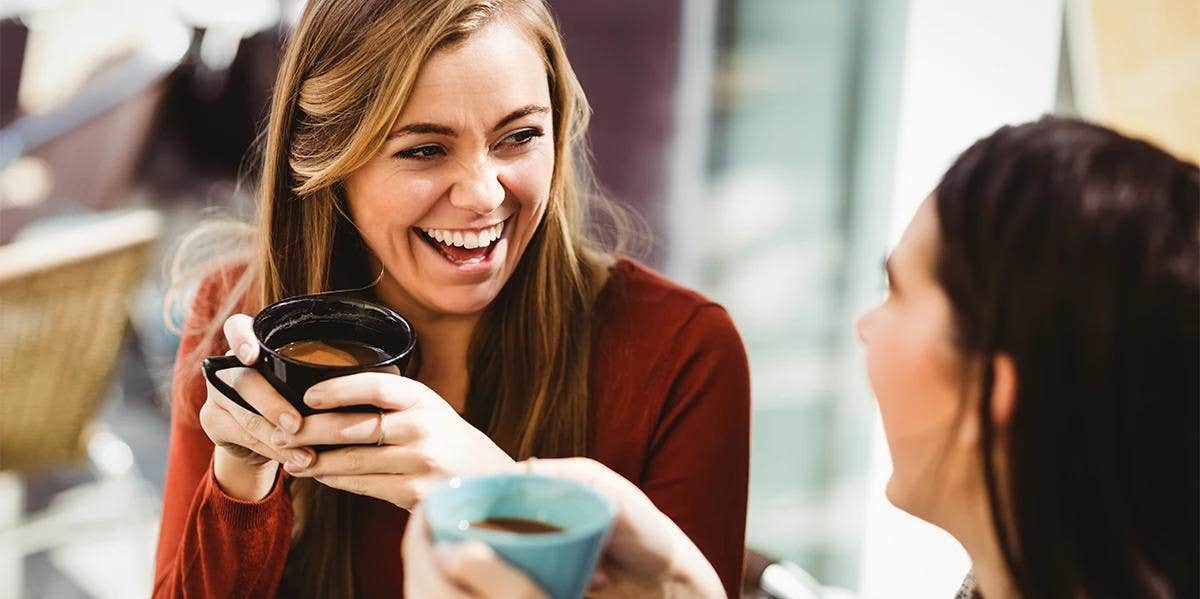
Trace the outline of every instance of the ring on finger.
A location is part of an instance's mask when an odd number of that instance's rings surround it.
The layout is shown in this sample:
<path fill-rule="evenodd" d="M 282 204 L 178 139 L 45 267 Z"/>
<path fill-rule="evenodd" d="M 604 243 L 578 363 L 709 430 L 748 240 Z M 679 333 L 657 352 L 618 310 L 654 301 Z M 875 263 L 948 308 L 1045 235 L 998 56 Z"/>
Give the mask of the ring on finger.
<path fill-rule="evenodd" d="M 385 431 L 383 419 L 384 419 L 384 411 L 381 409 L 377 409 L 378 419 L 378 426 L 379 432 L 377 440 L 375 444 L 377 446 L 382 446 L 385 442 Z"/>

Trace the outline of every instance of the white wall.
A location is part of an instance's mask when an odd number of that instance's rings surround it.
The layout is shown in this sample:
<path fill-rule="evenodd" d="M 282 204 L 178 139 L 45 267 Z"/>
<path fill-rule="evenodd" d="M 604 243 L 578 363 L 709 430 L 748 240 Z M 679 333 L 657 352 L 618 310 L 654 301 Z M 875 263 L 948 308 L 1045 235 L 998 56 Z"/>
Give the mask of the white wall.
<path fill-rule="evenodd" d="M 1003 124 L 1028 121 L 1052 110 L 1054 105 L 1062 19 L 1062 0 L 911 0 L 909 5 L 896 158 L 889 231 L 891 246 L 900 236 L 914 211 L 956 156 L 970 144 Z M 880 426 L 876 424 L 868 495 L 866 528 L 859 590 L 863 597 L 952 597 L 970 566 L 966 555 L 949 535 L 900 511 L 886 502 L 883 489 L 892 468 Z"/>

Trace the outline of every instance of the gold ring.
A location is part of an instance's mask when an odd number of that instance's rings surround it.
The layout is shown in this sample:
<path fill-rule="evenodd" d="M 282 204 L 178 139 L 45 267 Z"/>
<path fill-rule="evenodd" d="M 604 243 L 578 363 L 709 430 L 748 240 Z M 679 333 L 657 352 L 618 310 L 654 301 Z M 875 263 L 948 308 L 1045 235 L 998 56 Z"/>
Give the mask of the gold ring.
<path fill-rule="evenodd" d="M 378 419 L 378 423 L 379 435 L 375 445 L 380 446 L 384 444 L 385 440 L 385 432 L 383 420 L 384 418 L 384 413 L 382 409 L 377 409 Z"/>

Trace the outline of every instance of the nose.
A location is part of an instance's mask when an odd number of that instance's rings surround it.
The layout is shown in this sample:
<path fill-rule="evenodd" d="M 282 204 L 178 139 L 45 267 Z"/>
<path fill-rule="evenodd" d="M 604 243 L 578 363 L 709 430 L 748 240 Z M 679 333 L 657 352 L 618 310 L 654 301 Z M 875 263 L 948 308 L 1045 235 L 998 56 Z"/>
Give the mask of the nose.
<path fill-rule="evenodd" d="M 481 215 L 491 213 L 501 205 L 505 197 L 505 190 L 499 179 L 499 174 L 494 166 L 488 160 L 481 160 L 475 163 L 463 165 L 461 178 L 453 185 L 450 195 L 450 203 L 456 207 L 471 211 Z"/>

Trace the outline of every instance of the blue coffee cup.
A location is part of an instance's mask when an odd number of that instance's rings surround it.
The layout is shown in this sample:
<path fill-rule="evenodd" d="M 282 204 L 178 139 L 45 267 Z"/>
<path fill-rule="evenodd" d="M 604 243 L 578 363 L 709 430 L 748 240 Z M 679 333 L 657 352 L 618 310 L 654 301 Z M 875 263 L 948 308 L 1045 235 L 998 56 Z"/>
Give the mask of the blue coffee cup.
<path fill-rule="evenodd" d="M 481 541 L 489 546 L 504 560 L 525 572 L 554 599 L 578 599 L 585 591 L 602 551 L 616 513 L 610 502 L 590 488 L 568 480 L 529 474 L 505 474 L 458 479 L 453 479 L 427 496 L 424 501 L 425 512 L 434 540 L 440 542 Z M 471 525 L 489 519 L 514 519 L 535 521 L 557 527 L 560 531 L 529 534 L 494 530 Z"/>

